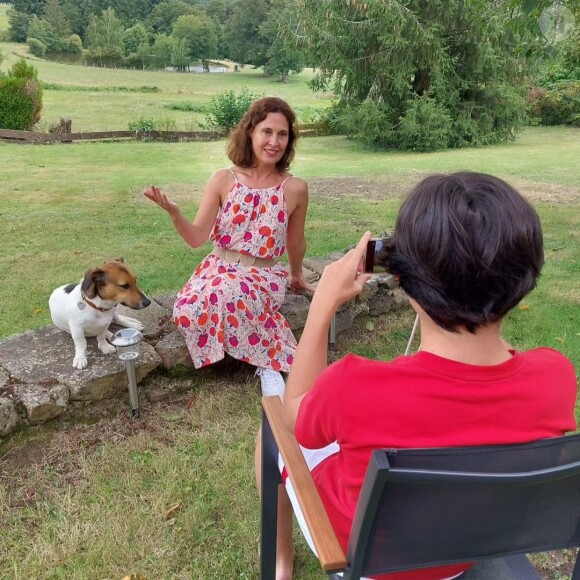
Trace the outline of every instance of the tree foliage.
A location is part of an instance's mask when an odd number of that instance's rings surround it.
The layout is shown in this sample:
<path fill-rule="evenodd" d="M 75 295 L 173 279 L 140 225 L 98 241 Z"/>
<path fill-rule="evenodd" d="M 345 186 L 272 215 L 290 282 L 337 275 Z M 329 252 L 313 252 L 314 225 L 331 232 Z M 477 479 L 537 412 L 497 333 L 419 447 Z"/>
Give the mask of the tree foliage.
<path fill-rule="evenodd" d="M 252 93 L 246 86 L 239 93 L 229 90 L 223 92 L 213 97 L 209 105 L 205 120 L 203 126 L 208 129 L 229 132 L 237 125 L 254 100 L 260 98 L 260 95 Z"/>
<path fill-rule="evenodd" d="M 250 64 L 254 66 L 263 66 L 268 60 L 266 53 L 269 45 L 260 33 L 260 26 L 266 21 L 271 5 L 270 0 L 239 0 L 234 6 L 232 14 L 226 23 L 225 37 L 228 45 L 230 58 L 243 65 Z"/>
<path fill-rule="evenodd" d="M 313 88 L 331 88 L 340 99 L 338 110 L 333 113 L 335 126 L 349 129 L 350 134 L 376 145 L 424 150 L 446 146 L 454 147 L 469 144 L 485 144 L 514 138 L 524 117 L 523 62 L 513 50 L 515 33 L 504 11 L 487 0 L 434 0 L 430 1 L 338 0 L 301 0 L 305 49 L 319 71 L 313 83 Z M 422 131 L 420 126 L 428 118 L 439 136 L 435 140 L 430 132 Z"/>
<path fill-rule="evenodd" d="M 0 128 L 16 130 L 30 130 L 39 121 L 42 108 L 42 88 L 38 80 L 36 69 L 26 63 L 25 59 L 19 59 L 12 67 L 8 74 L 0 77 Z"/>
<path fill-rule="evenodd" d="M 187 46 L 187 52 L 190 61 L 200 60 L 205 61 L 215 57 L 217 50 L 217 37 L 214 23 L 204 12 L 200 11 L 193 14 L 185 15 L 178 18 L 173 27 L 172 36 L 176 42 L 184 40 Z"/>
<path fill-rule="evenodd" d="M 87 30 L 87 42 L 89 50 L 87 57 L 90 61 L 96 62 L 102 65 L 113 65 L 119 63 L 122 59 L 124 53 L 123 34 L 123 26 L 120 20 L 117 18 L 113 9 L 108 9 L 103 11 L 99 17 L 93 16 L 90 21 Z"/>
<path fill-rule="evenodd" d="M 266 51 L 267 62 L 264 67 L 266 72 L 270 74 L 278 74 L 283 82 L 288 82 L 289 73 L 300 73 L 304 67 L 304 53 L 297 40 L 297 32 L 300 26 L 297 11 L 297 4 L 295 0 L 273 0 L 271 8 L 268 13 L 266 20 L 261 24 L 259 31 L 264 43 L 269 45 Z"/>

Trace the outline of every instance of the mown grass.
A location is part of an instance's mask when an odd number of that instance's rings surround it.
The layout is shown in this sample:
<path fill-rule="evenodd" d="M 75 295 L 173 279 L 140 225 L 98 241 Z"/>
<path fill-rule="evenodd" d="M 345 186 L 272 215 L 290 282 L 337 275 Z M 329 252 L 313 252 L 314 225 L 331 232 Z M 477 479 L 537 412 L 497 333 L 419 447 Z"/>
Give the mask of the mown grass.
<path fill-rule="evenodd" d="M 307 83 L 312 77 L 312 70 L 306 70 L 298 75 L 291 76 L 289 84 L 280 83 L 276 77 L 265 77 L 262 71 L 246 67 L 235 73 L 182 73 L 102 68 L 60 63 L 37 58 L 29 54 L 26 45 L 15 43 L 0 43 L 0 50 L 7 56 L 1 70 L 7 70 L 18 58 L 25 57 L 39 71 L 39 79 L 50 87 L 43 95 L 42 128 L 55 123 L 62 117 L 71 118 L 74 131 L 125 130 L 129 122 L 134 121 L 144 116 L 163 123 L 169 120 L 177 125 L 177 130 L 194 130 L 205 117 L 201 113 L 173 110 L 168 108 L 181 102 L 188 102 L 202 107 L 208 104 L 214 95 L 229 89 L 239 91 L 245 87 L 251 87 L 252 93 L 279 96 L 291 102 L 300 118 L 307 121 L 314 110 L 327 108 L 331 96 L 320 93 L 315 95 L 308 90 Z"/>
<path fill-rule="evenodd" d="M 7 15 L 7 11 L 9 7 L 9 5 L 1 2 L 0 7 L 0 31 L 7 30 L 8 30 L 9 25 Z"/>
<path fill-rule="evenodd" d="M 152 183 L 159 185 L 180 203 L 186 215 L 193 216 L 205 182 L 214 170 L 227 164 L 224 141 L 205 143 L 104 143 L 45 146 L 0 145 L 4 186 L 0 192 L 0 239 L 3 248 L 0 264 L 5 282 L 0 288 L 0 303 L 5 307 L 0 322 L 0 337 L 50 322 L 45 301 L 55 286 L 80 279 L 84 271 L 105 259 L 122 254 L 138 274 L 144 289 L 152 294 L 177 290 L 209 247 L 191 250 L 176 236 L 166 215 L 140 196 L 141 189 Z M 579 258 L 579 169 L 575 160 L 580 154 L 580 143 L 577 130 L 535 128 L 526 130 L 516 143 L 484 149 L 440 152 L 428 155 L 368 152 L 340 137 L 311 138 L 300 141 L 295 167 L 296 172 L 311 181 L 311 203 L 307 225 L 308 255 L 319 255 L 348 246 L 367 228 L 379 232 L 392 227 L 401 196 L 420 177 L 430 172 L 470 169 L 499 174 L 532 196 L 544 221 L 547 262 L 538 290 L 527 300 L 529 309 L 517 315 L 534 326 L 534 332 L 510 330 L 528 344 L 539 341 L 562 349 L 579 363 L 577 270 Z"/>

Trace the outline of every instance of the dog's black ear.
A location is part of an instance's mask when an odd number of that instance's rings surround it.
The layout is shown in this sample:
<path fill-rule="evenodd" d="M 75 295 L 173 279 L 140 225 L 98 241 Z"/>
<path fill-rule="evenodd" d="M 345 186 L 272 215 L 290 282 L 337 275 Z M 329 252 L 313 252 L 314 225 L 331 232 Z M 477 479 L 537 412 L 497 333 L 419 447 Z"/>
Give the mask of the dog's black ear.
<path fill-rule="evenodd" d="M 101 269 L 95 268 L 87 271 L 81 285 L 81 289 L 83 293 L 86 297 L 91 299 L 96 297 L 97 293 L 97 286 L 103 283 L 104 277 L 104 273 Z"/>

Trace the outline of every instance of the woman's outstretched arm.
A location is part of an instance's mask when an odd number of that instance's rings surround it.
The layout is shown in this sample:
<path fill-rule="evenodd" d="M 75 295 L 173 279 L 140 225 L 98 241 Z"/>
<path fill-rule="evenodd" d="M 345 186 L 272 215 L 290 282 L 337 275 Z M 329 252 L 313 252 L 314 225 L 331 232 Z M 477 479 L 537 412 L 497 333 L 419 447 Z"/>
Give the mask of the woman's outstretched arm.
<path fill-rule="evenodd" d="M 209 236 L 220 206 L 222 193 L 227 191 L 232 179 L 231 173 L 226 170 L 220 170 L 215 173 L 206 184 L 202 198 L 195 218 L 192 223 L 181 213 L 180 208 L 157 187 L 152 186 L 143 192 L 144 196 L 151 200 L 163 209 L 169 213 L 176 231 L 191 248 L 197 248 L 205 243 Z"/>

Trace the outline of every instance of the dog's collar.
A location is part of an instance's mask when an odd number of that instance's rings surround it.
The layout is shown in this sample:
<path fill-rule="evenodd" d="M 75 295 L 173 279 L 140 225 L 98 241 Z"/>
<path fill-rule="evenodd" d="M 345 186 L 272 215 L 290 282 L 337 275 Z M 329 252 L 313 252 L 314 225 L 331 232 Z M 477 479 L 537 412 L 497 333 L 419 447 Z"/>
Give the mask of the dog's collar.
<path fill-rule="evenodd" d="M 92 302 L 83 294 L 81 294 L 82 300 L 91 307 L 96 310 L 102 312 L 106 312 L 111 310 L 113 308 L 106 308 L 100 307 L 96 305 Z"/>

